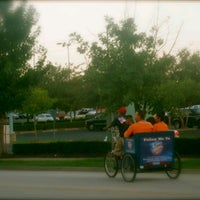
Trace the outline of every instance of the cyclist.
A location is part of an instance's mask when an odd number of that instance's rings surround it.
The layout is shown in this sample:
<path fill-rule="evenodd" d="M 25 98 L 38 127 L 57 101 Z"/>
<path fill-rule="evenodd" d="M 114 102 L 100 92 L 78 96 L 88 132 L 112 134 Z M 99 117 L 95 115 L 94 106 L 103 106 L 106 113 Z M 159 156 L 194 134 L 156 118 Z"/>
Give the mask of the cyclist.
<path fill-rule="evenodd" d="M 118 114 L 111 123 L 111 124 L 108 125 L 103 129 L 106 130 L 109 128 L 113 127 L 117 127 L 119 131 L 120 137 L 123 137 L 124 132 L 127 128 L 128 127 L 126 123 L 125 124 L 126 120 L 125 116 L 126 112 L 126 107 L 120 107 L 117 112 L 118 112 Z"/>
<path fill-rule="evenodd" d="M 124 153 L 124 138 L 122 137 L 120 137 L 117 141 L 112 152 L 115 156 L 122 157 L 122 156 Z M 125 122 L 127 126 L 127 129 L 132 123 L 133 125 L 133 119 L 131 115 L 127 115 L 125 116 L 126 120 Z"/>
<path fill-rule="evenodd" d="M 132 115 L 131 118 L 129 114 L 128 118 L 125 114 L 126 114 L 126 107 L 121 107 L 117 110 L 118 114 L 111 123 L 111 124 L 105 127 L 104 130 L 108 130 L 106 129 L 113 127 L 117 127 L 119 132 L 120 136 L 117 140 L 115 144 L 112 148 L 113 148 L 112 153 L 117 156 L 121 157 L 123 154 L 123 141 L 124 133 L 127 129 L 128 128 L 130 123 L 132 123 Z"/>

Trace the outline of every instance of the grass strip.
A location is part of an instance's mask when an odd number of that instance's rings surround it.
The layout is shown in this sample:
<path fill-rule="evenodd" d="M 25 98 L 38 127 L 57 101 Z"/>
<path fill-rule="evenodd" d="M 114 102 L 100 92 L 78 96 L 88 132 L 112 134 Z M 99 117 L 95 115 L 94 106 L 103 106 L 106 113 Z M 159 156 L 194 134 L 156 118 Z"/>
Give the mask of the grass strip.
<path fill-rule="evenodd" d="M 7 167 L 11 168 L 20 167 L 103 167 L 103 163 L 104 159 L 102 158 L 76 158 L 70 159 L 72 158 L 54 159 L 39 159 L 36 158 L 32 159 L 6 159 L 0 160 L 0 167 Z"/>
<path fill-rule="evenodd" d="M 0 168 L 4 168 L 5 169 L 6 167 L 14 169 L 16 168 L 23 167 L 23 168 L 30 167 L 63 167 L 98 167 L 102 168 L 104 165 L 104 158 L 102 157 L 99 157 L 95 158 L 54 158 L 50 159 L 46 158 L 42 159 L 43 158 L 32 158 L 34 159 L 29 158 L 25 159 L 21 158 L 15 159 L 0 159 Z M 200 169 L 200 158 L 184 158 L 180 160 L 182 164 L 182 169 Z"/>
<path fill-rule="evenodd" d="M 182 159 L 181 160 L 182 168 L 185 169 L 200 169 L 200 158 L 195 158 L 197 159 L 193 158 L 184 158 Z"/>

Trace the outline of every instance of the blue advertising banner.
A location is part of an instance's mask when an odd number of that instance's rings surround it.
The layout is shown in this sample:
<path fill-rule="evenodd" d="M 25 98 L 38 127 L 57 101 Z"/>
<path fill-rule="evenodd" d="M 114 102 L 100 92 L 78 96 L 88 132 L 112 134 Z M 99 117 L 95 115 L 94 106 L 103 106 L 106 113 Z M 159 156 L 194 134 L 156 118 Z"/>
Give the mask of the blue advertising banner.
<path fill-rule="evenodd" d="M 140 147 L 140 167 L 143 168 L 153 166 L 170 165 L 173 161 L 173 134 L 161 133 L 157 133 L 159 134 L 146 134 L 142 135 L 137 139 L 139 139 Z"/>
<path fill-rule="evenodd" d="M 135 154 L 135 142 L 134 138 L 125 138 L 124 141 L 125 152 L 128 153 Z"/>

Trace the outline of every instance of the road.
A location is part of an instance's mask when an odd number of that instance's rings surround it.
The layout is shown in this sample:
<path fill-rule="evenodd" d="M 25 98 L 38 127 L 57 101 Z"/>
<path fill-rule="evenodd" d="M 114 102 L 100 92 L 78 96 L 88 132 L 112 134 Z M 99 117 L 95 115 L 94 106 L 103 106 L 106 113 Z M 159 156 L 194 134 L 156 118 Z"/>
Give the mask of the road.
<path fill-rule="evenodd" d="M 69 140 L 73 141 L 78 140 L 89 140 L 91 141 L 96 140 L 103 141 L 108 132 L 102 131 L 89 131 L 85 128 L 80 128 L 82 129 L 73 129 L 57 130 L 43 131 L 39 131 L 37 135 L 39 140 L 42 141 L 46 141 L 48 140 L 55 141 L 53 140 L 58 141 Z M 26 132 L 19 134 L 17 132 L 17 137 L 16 135 L 17 142 L 20 142 L 31 141 L 35 140 L 35 133 L 33 132 Z M 200 129 L 189 129 L 185 130 L 180 130 L 181 136 L 182 137 L 200 137 Z"/>
<path fill-rule="evenodd" d="M 129 183 L 123 181 L 121 174 L 119 174 L 114 178 L 108 178 L 104 172 L 100 172 L 90 171 L 92 172 L 80 171 L 18 171 L 0 170 L 0 199 L 71 199 L 124 199 L 122 200 L 131 199 L 146 199 L 150 200 L 163 199 L 199 199 L 200 195 L 200 186 L 199 182 L 200 178 L 200 174 L 183 174 L 176 180 L 171 180 L 163 173 L 149 173 L 137 174 L 136 181 Z"/>

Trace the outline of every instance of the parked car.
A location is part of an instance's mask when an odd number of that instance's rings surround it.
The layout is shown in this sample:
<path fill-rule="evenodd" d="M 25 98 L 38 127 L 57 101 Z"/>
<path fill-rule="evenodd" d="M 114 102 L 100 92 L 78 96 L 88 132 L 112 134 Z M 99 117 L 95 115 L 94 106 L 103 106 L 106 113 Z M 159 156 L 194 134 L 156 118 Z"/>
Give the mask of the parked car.
<path fill-rule="evenodd" d="M 86 115 L 86 119 L 93 118 L 98 114 L 101 113 L 105 112 L 106 109 L 104 108 L 100 108 L 96 110 L 94 110 L 94 109 L 87 112 Z"/>
<path fill-rule="evenodd" d="M 67 113 L 66 115 L 65 111 L 58 111 L 56 114 L 56 119 L 61 120 L 67 119 Z"/>
<path fill-rule="evenodd" d="M 43 113 L 36 116 L 36 121 L 41 122 L 54 121 L 54 119 L 51 114 L 45 113 Z"/>
<path fill-rule="evenodd" d="M 170 116 L 170 120 L 171 118 L 171 123 L 175 129 L 178 129 L 182 127 L 182 124 L 181 119 L 182 119 L 185 125 L 189 128 L 191 128 L 195 126 L 199 128 L 200 128 L 200 105 L 193 105 L 191 106 L 177 109 L 178 112 L 172 115 L 171 114 L 171 117 L 169 112 L 169 114 L 166 118 L 166 122 L 168 123 L 169 122 L 169 118 L 168 117 Z M 180 117 L 181 115 L 182 117 L 182 118 Z"/>
<path fill-rule="evenodd" d="M 100 129 L 100 130 L 104 128 L 107 124 L 107 119 L 106 121 L 105 115 L 100 113 L 101 114 L 97 114 L 94 118 L 89 119 L 85 121 L 86 128 L 91 131 L 98 129 Z"/>
<path fill-rule="evenodd" d="M 192 113 L 193 114 L 200 115 L 200 105 L 192 105 L 194 106 L 190 106 L 189 108 Z"/>
<path fill-rule="evenodd" d="M 92 110 L 90 111 L 85 114 L 85 118 L 88 119 L 92 118 L 96 116 L 97 112 L 96 110 Z"/>
<path fill-rule="evenodd" d="M 187 117 L 185 116 L 183 117 L 184 123 L 186 123 L 186 126 L 189 128 L 193 128 L 195 126 L 199 128 L 200 128 L 200 115 L 192 115 L 191 117 L 191 115 Z M 174 117 L 172 120 L 172 124 L 176 130 L 177 129 L 178 129 L 182 127 L 182 125 L 180 117 Z M 187 121 L 187 123 L 185 122 Z"/>
<path fill-rule="evenodd" d="M 86 114 L 91 111 L 95 111 L 94 110 L 93 108 L 82 108 L 82 109 L 76 112 L 75 119 L 85 119 L 86 118 Z"/>

